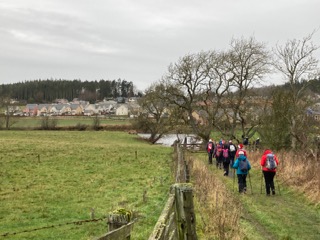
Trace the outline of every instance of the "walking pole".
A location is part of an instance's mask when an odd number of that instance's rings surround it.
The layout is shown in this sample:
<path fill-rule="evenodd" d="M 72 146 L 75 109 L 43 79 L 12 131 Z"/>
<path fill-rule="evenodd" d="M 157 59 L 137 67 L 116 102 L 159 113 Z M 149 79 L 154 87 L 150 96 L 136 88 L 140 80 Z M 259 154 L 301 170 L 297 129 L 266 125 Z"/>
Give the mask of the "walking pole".
<path fill-rule="evenodd" d="M 250 172 L 248 172 L 249 180 L 250 185 L 251 189 L 251 194 L 253 194 L 251 181 Z"/>
<path fill-rule="evenodd" d="M 233 169 L 233 192 L 234 192 L 235 178 L 235 169 Z"/>
<path fill-rule="evenodd" d="M 276 176 L 276 182 L 278 187 L 279 195 L 281 195 L 280 189 L 279 182 Z"/>
<path fill-rule="evenodd" d="M 261 189 L 260 193 L 262 194 L 262 190 L 263 180 L 263 171 L 261 171 L 261 187 L 260 191 Z"/>

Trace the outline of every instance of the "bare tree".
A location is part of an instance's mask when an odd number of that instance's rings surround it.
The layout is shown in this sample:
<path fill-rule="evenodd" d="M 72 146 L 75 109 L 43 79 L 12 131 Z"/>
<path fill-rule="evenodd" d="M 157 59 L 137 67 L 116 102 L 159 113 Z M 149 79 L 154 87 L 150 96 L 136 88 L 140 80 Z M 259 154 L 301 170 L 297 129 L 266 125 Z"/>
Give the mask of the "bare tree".
<path fill-rule="evenodd" d="M 40 129 L 45 130 L 52 130 L 56 129 L 58 124 L 58 120 L 55 118 L 53 118 L 49 116 L 43 116 L 42 118 L 41 116 L 40 123 Z"/>
<path fill-rule="evenodd" d="M 229 110 L 226 114 L 228 121 L 230 138 L 236 138 L 236 130 L 239 123 L 242 131 L 242 136 L 250 137 L 254 134 L 255 130 L 259 123 L 249 114 L 253 109 L 253 103 L 249 98 L 250 90 L 255 86 L 257 86 L 270 71 L 270 55 L 266 48 L 265 44 L 257 41 L 252 37 L 248 39 L 240 38 L 242 39 L 232 39 L 230 45 L 231 47 L 227 54 L 228 56 L 228 68 L 230 71 L 227 75 L 231 75 L 230 80 L 230 87 L 228 91 L 226 99 Z"/>
<path fill-rule="evenodd" d="M 4 119 L 2 120 L 0 120 L 0 128 L 3 124 L 5 125 L 5 129 L 9 130 L 11 126 L 16 123 L 12 116 L 12 110 L 10 104 L 10 98 L 6 96 L 2 96 L 0 99 L 0 107 L 4 108 L 5 109 L 4 114 Z"/>
<path fill-rule="evenodd" d="M 132 124 L 136 129 L 141 130 L 147 133 L 150 133 L 149 141 L 154 143 L 164 135 L 170 131 L 171 127 L 169 124 L 168 115 L 168 107 L 165 101 L 162 100 L 160 96 L 164 91 L 163 85 L 159 84 L 154 84 L 147 89 L 144 96 L 137 101 L 143 110 L 138 117 L 132 120 Z"/>
<path fill-rule="evenodd" d="M 276 59 L 274 66 L 284 77 L 287 82 L 289 88 L 288 89 L 291 102 L 289 114 L 290 118 L 291 147 L 295 150 L 298 141 L 302 141 L 299 130 L 304 123 L 298 119 L 305 119 L 301 116 L 305 115 L 306 105 L 307 99 L 305 93 L 310 80 L 315 79 L 319 73 L 318 64 L 318 60 L 312 55 L 320 48 L 312 43 L 312 39 L 314 32 L 301 40 L 293 39 L 294 40 L 289 40 L 282 46 L 277 45 L 274 50 L 274 52 Z"/>
<path fill-rule="evenodd" d="M 211 126 L 207 124 L 200 124 L 198 119 L 193 115 L 200 109 L 199 104 L 203 99 L 201 96 L 206 93 L 209 85 L 208 76 L 208 59 L 210 55 L 208 52 L 201 52 L 196 54 L 189 54 L 179 59 L 178 62 L 169 66 L 167 74 L 162 78 L 162 83 L 165 87 L 165 93 L 163 97 L 168 103 L 172 104 L 185 113 L 188 123 L 194 133 L 204 139 L 209 139 L 211 130 Z"/>
<path fill-rule="evenodd" d="M 207 141 L 212 131 L 219 131 L 224 137 L 236 138 L 236 130 L 240 122 L 243 132 L 248 129 L 248 104 L 246 104 L 248 94 L 248 90 L 261 80 L 265 74 L 269 72 L 269 54 L 266 49 L 264 44 L 258 43 L 255 39 L 251 38 L 249 39 L 231 40 L 231 49 L 225 52 L 209 51 L 196 54 L 189 54 L 180 59 L 177 63 L 170 65 L 168 72 L 163 81 L 166 88 L 166 95 L 169 102 L 185 110 L 188 117 L 189 123 L 194 133 Z M 199 119 L 195 118 L 194 113 L 202 116 L 203 121 L 199 124 Z"/>

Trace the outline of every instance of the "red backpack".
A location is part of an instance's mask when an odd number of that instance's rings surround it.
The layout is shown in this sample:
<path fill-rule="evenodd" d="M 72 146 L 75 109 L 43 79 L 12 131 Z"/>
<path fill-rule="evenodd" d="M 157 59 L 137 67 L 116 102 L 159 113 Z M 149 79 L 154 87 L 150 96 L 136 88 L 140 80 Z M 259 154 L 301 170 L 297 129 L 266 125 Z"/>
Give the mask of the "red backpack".
<path fill-rule="evenodd" d="M 214 143 L 210 142 L 208 144 L 208 150 L 207 148 L 208 152 L 211 152 L 213 149 L 213 144 Z"/>
<path fill-rule="evenodd" d="M 228 158 L 229 156 L 229 151 L 226 147 L 224 150 L 223 148 L 223 156 L 224 158 Z"/>
<path fill-rule="evenodd" d="M 218 143 L 216 153 L 216 157 L 220 157 L 223 149 L 222 150 L 222 146 L 219 144 Z"/>

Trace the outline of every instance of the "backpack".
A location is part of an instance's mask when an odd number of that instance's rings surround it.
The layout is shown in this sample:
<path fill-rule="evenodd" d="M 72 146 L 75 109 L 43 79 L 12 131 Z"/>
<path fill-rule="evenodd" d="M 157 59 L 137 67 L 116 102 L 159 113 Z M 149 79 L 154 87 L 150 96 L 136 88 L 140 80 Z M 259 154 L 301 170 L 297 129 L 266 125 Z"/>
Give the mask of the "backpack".
<path fill-rule="evenodd" d="M 248 162 L 245 158 L 245 160 L 239 160 L 239 168 L 241 171 L 246 173 L 248 170 Z"/>
<path fill-rule="evenodd" d="M 229 146 L 231 152 L 235 152 L 236 150 L 235 146 L 232 144 Z"/>
<path fill-rule="evenodd" d="M 218 146 L 217 144 L 216 157 L 220 157 L 222 152 L 222 148 L 220 144 Z"/>
<path fill-rule="evenodd" d="M 268 154 L 267 154 L 265 167 L 270 170 L 273 170 L 277 168 L 277 164 L 274 157 L 274 154 L 270 153 Z"/>
<path fill-rule="evenodd" d="M 208 147 L 208 152 L 212 152 L 213 148 L 213 143 L 211 142 L 209 142 Z"/>
<path fill-rule="evenodd" d="M 224 158 L 228 158 L 229 156 L 229 151 L 226 147 L 224 150 L 223 148 L 223 156 Z"/>

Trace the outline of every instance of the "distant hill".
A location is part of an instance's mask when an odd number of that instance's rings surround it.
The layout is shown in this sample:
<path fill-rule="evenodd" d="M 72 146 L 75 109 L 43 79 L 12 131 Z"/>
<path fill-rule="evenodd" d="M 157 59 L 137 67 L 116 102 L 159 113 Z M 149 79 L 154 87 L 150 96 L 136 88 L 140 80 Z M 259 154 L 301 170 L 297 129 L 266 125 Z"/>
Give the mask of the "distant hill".
<path fill-rule="evenodd" d="M 259 96 L 270 97 L 275 90 L 286 90 L 290 88 L 290 85 L 287 83 L 280 85 L 273 85 L 260 87 L 251 89 L 250 91 L 250 95 L 257 96 Z M 316 79 L 314 80 L 310 80 L 310 82 L 309 82 L 306 90 L 309 91 L 310 94 L 320 95 L 320 79 Z M 307 82 L 303 81 L 296 85 L 298 90 L 300 88 Z"/>
<path fill-rule="evenodd" d="M 139 95 L 141 93 L 135 93 L 133 83 L 128 81 L 119 79 L 117 80 L 84 81 L 79 80 L 46 79 L 48 80 L 38 80 L 28 81 L 10 84 L 4 84 L 0 85 L 0 96 L 5 96 L 20 101 L 24 101 L 30 103 L 48 103 L 53 101 L 56 99 L 66 99 L 70 101 L 76 98 L 91 102 L 102 100 L 105 98 L 132 97 Z"/>
<path fill-rule="evenodd" d="M 132 97 L 142 96 L 142 92 L 136 92 L 135 88 L 132 82 L 120 79 L 116 80 L 84 81 L 77 80 L 48 79 L 44 80 L 38 80 L 28 81 L 10 84 L 0 84 L 0 96 L 4 97 L 5 96 L 22 102 L 35 103 L 50 103 L 57 99 L 67 99 L 69 102 L 76 98 L 93 103 L 93 102 L 100 101 L 106 98 L 109 99 L 115 99 L 119 97 L 123 97 L 127 98 Z M 272 85 L 249 89 L 249 95 L 254 96 L 262 96 L 267 97 L 272 95 L 272 92 L 278 89 L 288 89 L 290 84 L 285 84 L 281 85 Z M 308 88 L 311 94 L 315 94 L 320 95 L 320 79 L 310 80 Z M 298 87 L 306 82 L 302 82 L 296 86 Z"/>

